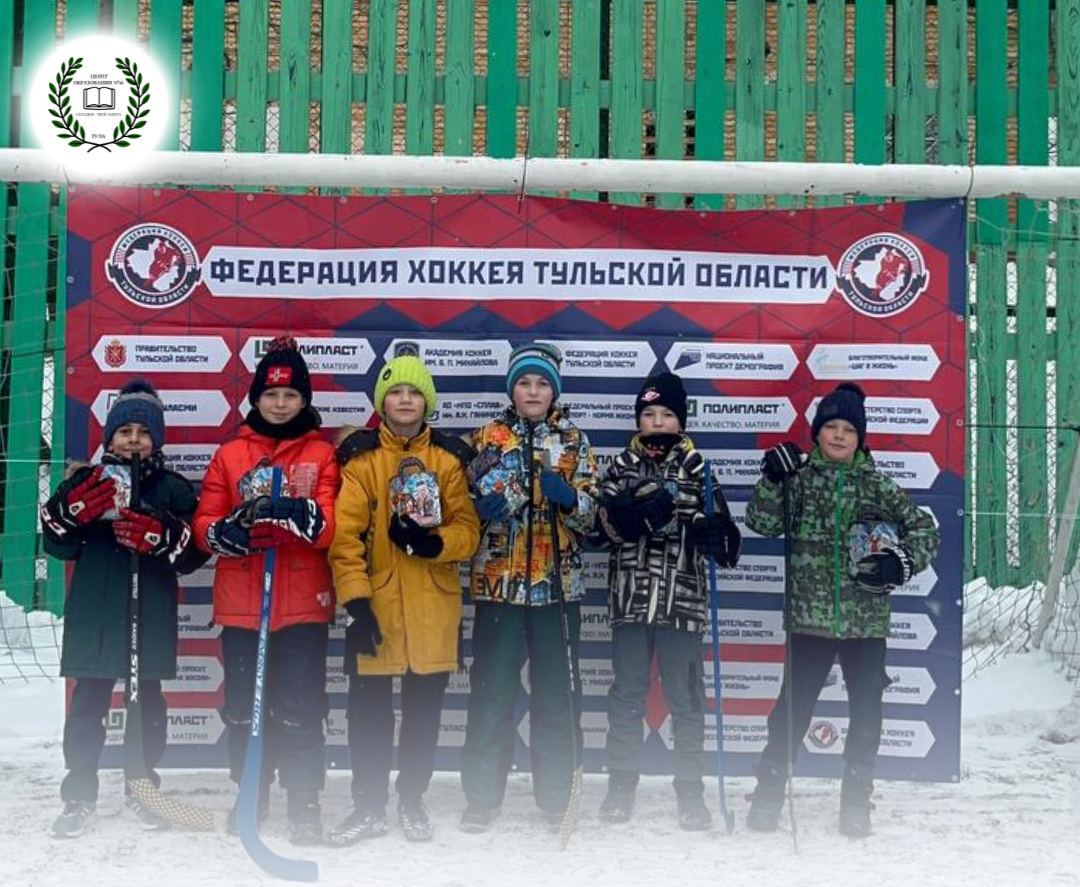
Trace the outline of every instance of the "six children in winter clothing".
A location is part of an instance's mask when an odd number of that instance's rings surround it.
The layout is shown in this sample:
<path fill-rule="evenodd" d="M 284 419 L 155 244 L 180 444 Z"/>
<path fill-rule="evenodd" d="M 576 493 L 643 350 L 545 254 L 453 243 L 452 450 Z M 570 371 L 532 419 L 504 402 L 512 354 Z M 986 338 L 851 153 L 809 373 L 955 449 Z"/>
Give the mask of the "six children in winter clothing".
<path fill-rule="evenodd" d="M 598 814 L 609 823 L 630 820 L 640 769 L 645 698 L 654 654 L 672 719 L 679 826 L 692 831 L 712 826 L 703 795 L 705 712 L 702 635 L 708 610 L 707 559 L 731 568 L 739 558 L 740 535 L 716 482 L 712 503 L 705 502 L 705 461 L 686 432 L 687 398 L 679 377 L 667 372 L 647 378 L 634 403 L 638 431 L 601 478 L 588 438 L 559 406 L 561 354 L 552 344 L 530 343 L 512 351 L 507 377 L 508 409 L 462 441 L 427 425 L 436 404 L 432 375 L 416 356 L 397 357 L 381 369 L 373 396 L 380 427 L 353 431 L 334 449 L 320 434 L 308 369 L 293 339 L 276 339 L 255 370 L 247 419 L 213 457 L 197 500 L 189 482 L 163 467 L 164 409 L 152 387 L 141 381 L 125 386 L 106 417 L 103 465 L 77 467 L 40 510 L 47 552 L 75 563 L 65 613 L 62 673 L 76 681 L 64 732 L 63 811 L 52 827 L 57 837 L 78 836 L 93 819 L 104 727 L 115 681 L 127 673 L 130 551 L 140 554 L 144 757 L 150 774 L 165 750 L 166 712 L 159 681 L 176 676 L 177 575 L 194 570 L 215 553 L 214 621 L 222 627 L 225 722 L 231 777 L 239 782 L 251 725 L 264 552 L 275 548 L 260 819 L 266 816 L 275 775 L 286 792 L 288 837 L 300 845 L 324 841 L 319 795 L 324 781 L 327 631 L 338 603 L 348 612 L 345 662 L 353 806 L 324 838 L 337 847 L 385 834 L 394 733 L 393 677 L 402 678 L 397 783 L 398 819 L 408 840 L 430 840 L 434 830 L 422 800 L 433 771 L 444 691 L 460 660 L 461 562 L 470 562 L 469 588 L 474 608 L 467 728 L 461 759 L 465 831 L 486 831 L 500 813 L 515 741 L 514 710 L 523 662 L 529 662 L 531 759 L 534 799 L 548 824 L 557 828 L 570 802 L 574 766 L 582 749 L 578 669 L 583 538 L 608 546 L 614 683 L 609 690 L 608 791 Z M 876 468 L 865 445 L 866 423 L 862 390 L 846 382 L 822 400 L 811 428 L 815 445 L 808 457 L 790 442 L 767 451 L 746 524 L 763 536 L 786 536 L 791 552 L 785 620 L 791 643 L 780 697 L 772 712 L 747 825 L 760 831 L 777 828 L 788 771 L 832 662 L 839 657 L 851 703 L 839 826 L 849 836 L 868 834 L 872 777 L 880 732 L 890 591 L 930 565 L 939 543 L 933 520 Z M 132 452 L 142 457 L 141 499 L 116 512 L 115 466 L 130 462 Z M 163 828 L 168 823 L 129 797 L 143 825 Z M 273 469 L 283 472 L 282 495 L 269 495 Z"/>

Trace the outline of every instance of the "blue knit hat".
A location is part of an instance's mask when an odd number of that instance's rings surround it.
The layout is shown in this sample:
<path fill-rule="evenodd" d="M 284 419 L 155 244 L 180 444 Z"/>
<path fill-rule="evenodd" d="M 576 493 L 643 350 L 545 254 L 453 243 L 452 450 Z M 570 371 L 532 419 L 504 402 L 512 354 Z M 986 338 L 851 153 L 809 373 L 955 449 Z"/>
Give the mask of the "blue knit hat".
<path fill-rule="evenodd" d="M 816 441 L 823 425 L 832 420 L 839 419 L 849 422 L 856 430 L 860 448 L 864 445 L 866 432 L 865 395 L 863 391 L 857 384 L 850 382 L 843 382 L 821 400 L 812 423 L 812 438 Z"/>
<path fill-rule="evenodd" d="M 160 450 L 164 444 L 165 436 L 164 406 L 155 389 L 149 382 L 139 379 L 127 383 L 120 391 L 107 414 L 104 431 L 104 444 L 107 449 L 115 433 L 121 426 L 131 423 L 140 423 L 148 428 L 154 451 Z"/>
<path fill-rule="evenodd" d="M 524 374 L 532 373 L 540 375 L 547 379 L 554 392 L 554 399 L 558 399 L 561 394 L 561 382 L 560 369 L 562 361 L 561 351 L 554 345 L 549 343 L 533 342 L 514 348 L 510 356 L 507 377 L 507 393 L 512 399 L 514 386 Z"/>

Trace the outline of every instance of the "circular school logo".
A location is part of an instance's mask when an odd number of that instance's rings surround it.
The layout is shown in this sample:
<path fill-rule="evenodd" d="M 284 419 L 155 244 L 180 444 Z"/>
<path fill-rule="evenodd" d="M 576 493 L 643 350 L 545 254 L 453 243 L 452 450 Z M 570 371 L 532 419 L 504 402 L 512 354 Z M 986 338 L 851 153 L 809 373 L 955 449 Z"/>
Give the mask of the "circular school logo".
<path fill-rule="evenodd" d="M 172 115 L 165 79 L 151 56 L 136 44 L 104 34 L 64 42 L 36 64 L 29 94 L 29 115 L 38 143 L 63 163 L 66 169 L 92 177 L 103 177 L 121 168 L 125 170 L 158 146 Z"/>
<path fill-rule="evenodd" d="M 838 285 L 849 304 L 862 314 L 878 317 L 896 314 L 910 307 L 928 286 L 929 273 L 919 249 L 907 239 L 891 233 L 878 233 L 860 239 L 845 251 L 838 266 L 837 277 Z"/>
<path fill-rule="evenodd" d="M 184 300 L 199 282 L 200 266 L 194 246 L 188 238 L 174 228 L 165 225 L 149 223 L 132 227 L 123 232 L 115 242 L 106 261 L 106 275 L 116 289 L 128 300 L 143 307 L 156 309 L 170 307 Z"/>

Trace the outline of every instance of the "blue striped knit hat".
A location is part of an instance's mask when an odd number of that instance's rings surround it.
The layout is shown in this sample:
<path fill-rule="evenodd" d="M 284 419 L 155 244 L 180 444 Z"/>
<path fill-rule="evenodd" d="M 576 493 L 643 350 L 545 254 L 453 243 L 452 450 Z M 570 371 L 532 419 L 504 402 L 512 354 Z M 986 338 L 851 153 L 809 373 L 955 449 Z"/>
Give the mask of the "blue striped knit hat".
<path fill-rule="evenodd" d="M 113 436 L 121 426 L 131 423 L 141 424 L 148 428 L 154 451 L 160 450 L 164 444 L 165 434 L 164 405 L 154 387 L 147 380 L 137 379 L 123 385 L 108 411 L 104 427 L 104 444 L 107 449 L 111 443 Z"/>
<path fill-rule="evenodd" d="M 562 361 L 561 351 L 552 343 L 532 342 L 516 347 L 510 355 L 507 376 L 507 393 L 512 399 L 514 386 L 523 375 L 533 373 L 543 376 L 550 384 L 554 392 L 554 399 L 558 399 L 561 394 L 561 382 L 560 369 Z"/>

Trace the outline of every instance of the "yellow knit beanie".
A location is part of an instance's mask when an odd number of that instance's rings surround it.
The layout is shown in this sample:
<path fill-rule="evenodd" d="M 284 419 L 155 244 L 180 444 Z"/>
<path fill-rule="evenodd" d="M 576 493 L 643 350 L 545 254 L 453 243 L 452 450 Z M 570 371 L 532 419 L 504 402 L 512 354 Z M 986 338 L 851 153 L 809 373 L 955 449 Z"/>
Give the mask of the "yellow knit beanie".
<path fill-rule="evenodd" d="M 436 391 L 433 379 L 428 369 L 420 358 L 412 355 L 406 355 L 395 358 L 388 363 L 379 374 L 374 393 L 374 407 L 382 415 L 383 400 L 387 392 L 395 386 L 403 384 L 410 385 L 422 394 L 426 407 L 425 418 L 430 418 L 436 407 Z"/>

